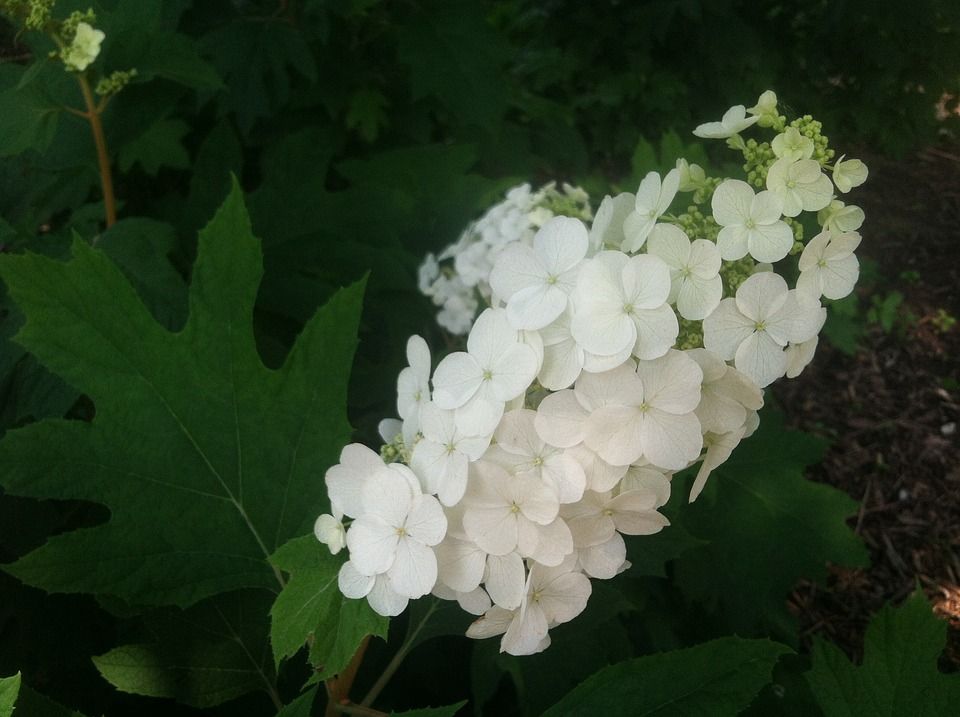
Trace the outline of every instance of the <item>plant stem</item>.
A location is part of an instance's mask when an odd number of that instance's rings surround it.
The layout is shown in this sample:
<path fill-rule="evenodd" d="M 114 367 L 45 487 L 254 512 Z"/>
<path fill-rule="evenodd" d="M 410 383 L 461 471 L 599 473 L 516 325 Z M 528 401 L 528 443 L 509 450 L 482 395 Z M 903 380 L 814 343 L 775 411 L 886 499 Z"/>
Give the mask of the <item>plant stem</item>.
<path fill-rule="evenodd" d="M 105 222 L 108 229 L 116 223 L 116 202 L 114 194 L 112 175 L 109 156 L 100 115 L 102 108 L 98 107 L 93 95 L 89 82 L 84 74 L 76 74 L 82 92 L 87 109 L 86 116 L 90 123 L 96 148 L 98 164 L 101 180 L 103 196 L 105 207 Z"/>
<path fill-rule="evenodd" d="M 338 675 L 326 681 L 326 685 L 328 696 L 328 702 L 326 712 L 326 717 L 335 717 L 344 705 L 341 701 L 349 699 L 349 692 L 355 679 L 371 637 L 367 635 L 362 641 L 347 667 Z"/>
<path fill-rule="evenodd" d="M 409 630 L 407 636 L 395 655 L 361 702 L 361 707 L 369 707 L 385 687 L 404 659 L 413 646 L 414 641 L 433 613 L 437 608 L 437 602 L 433 602 L 422 619 L 416 626 Z"/>

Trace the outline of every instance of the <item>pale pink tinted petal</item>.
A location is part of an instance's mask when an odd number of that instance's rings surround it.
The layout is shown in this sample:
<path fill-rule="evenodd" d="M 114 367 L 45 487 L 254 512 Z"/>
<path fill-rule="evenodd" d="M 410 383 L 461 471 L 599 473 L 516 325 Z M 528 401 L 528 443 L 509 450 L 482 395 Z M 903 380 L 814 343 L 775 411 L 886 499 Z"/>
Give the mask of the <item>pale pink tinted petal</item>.
<path fill-rule="evenodd" d="M 498 606 L 493 606 L 485 615 L 478 620 L 474 621 L 467 630 L 466 636 L 476 639 L 483 639 L 504 634 L 514 619 L 514 611 L 504 609 Z"/>
<path fill-rule="evenodd" d="M 463 518 L 464 528 L 468 536 L 483 550 L 494 555 L 504 555 L 512 551 L 517 547 L 518 531 L 516 514 L 511 512 L 509 506 L 506 505 L 494 508 L 468 506 Z"/>
<path fill-rule="evenodd" d="M 667 355 L 655 360 L 638 362 L 637 375 L 643 381 L 645 389 L 645 401 L 650 405 L 671 413 L 689 413 L 695 409 L 700 399 L 700 388 L 703 377 L 702 369 L 695 361 L 684 353 L 679 351 L 670 351 Z"/>
<path fill-rule="evenodd" d="M 564 390 L 549 395 L 540 403 L 534 422 L 535 428 L 540 438 L 550 445 L 562 448 L 570 447 L 582 442 L 584 423 L 588 415 L 587 411 L 578 402 L 572 390 Z"/>
<path fill-rule="evenodd" d="M 703 321 L 704 339 L 704 345 L 706 349 L 714 353 L 724 360 L 730 360 L 734 358 L 737 349 L 755 330 L 754 321 L 743 315 L 738 308 L 733 297 L 722 300 L 716 310 Z"/>
<path fill-rule="evenodd" d="M 373 575 L 364 575 L 359 572 L 351 561 L 348 561 L 341 566 L 338 575 L 338 586 L 340 591 L 345 597 L 353 599 L 359 599 L 367 596 L 373 587 L 376 579 Z"/>
<path fill-rule="evenodd" d="M 494 603 L 504 608 L 511 610 L 520 606 L 525 592 L 525 572 L 523 560 L 518 553 L 513 552 L 503 556 L 492 556 L 487 557 L 484 583 L 486 589 Z"/>
<path fill-rule="evenodd" d="M 441 582 L 457 592 L 468 592 L 476 588 L 481 583 L 487 557 L 484 551 L 471 543 L 453 539 L 448 539 L 439 544 L 435 549 L 438 563 L 438 577 Z"/>
<path fill-rule="evenodd" d="M 604 460 L 613 465 L 625 466 L 635 462 L 643 453 L 643 445 L 640 437 L 645 415 L 633 407 L 608 406 L 595 411 L 590 415 L 585 428 L 585 443 Z"/>
<path fill-rule="evenodd" d="M 761 388 L 765 387 L 784 374 L 786 369 L 786 358 L 782 348 L 767 332 L 763 331 L 754 333 L 741 344 L 736 353 L 735 362 L 736 368 L 745 374 Z"/>
<path fill-rule="evenodd" d="M 495 436 L 498 445 L 508 452 L 532 458 L 540 453 L 544 447 L 544 443 L 537 433 L 534 424 L 537 412 L 529 409 L 518 409 L 505 413 L 496 431 Z"/>
<path fill-rule="evenodd" d="M 540 605 L 551 621 L 557 623 L 564 623 L 573 619 L 584 610 L 592 590 L 589 578 L 579 573 L 568 573 L 555 578 L 542 592 L 540 598 Z"/>
<path fill-rule="evenodd" d="M 610 540 L 603 544 L 584 549 L 579 552 L 579 559 L 580 565 L 586 573 L 592 577 L 600 579 L 610 579 L 617 575 L 626 558 L 626 547 L 623 539 L 617 532 Z"/>
<path fill-rule="evenodd" d="M 693 413 L 675 415 L 652 408 L 647 414 L 641 430 L 644 457 L 658 467 L 668 470 L 679 470 L 698 457 L 702 444 L 701 428 L 698 420 Z"/>

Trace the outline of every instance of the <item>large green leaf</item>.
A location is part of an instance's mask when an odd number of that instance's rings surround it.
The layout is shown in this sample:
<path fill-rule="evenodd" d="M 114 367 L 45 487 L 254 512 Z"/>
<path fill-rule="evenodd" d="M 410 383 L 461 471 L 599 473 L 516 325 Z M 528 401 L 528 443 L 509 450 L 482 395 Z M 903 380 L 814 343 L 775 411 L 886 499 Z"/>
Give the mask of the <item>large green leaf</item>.
<path fill-rule="evenodd" d="M 291 541 L 282 547 L 272 556 L 271 562 L 291 576 L 272 608 L 271 642 L 275 661 L 279 664 L 280 660 L 294 654 L 311 638 L 310 659 L 316 669 L 312 679 L 322 679 L 339 673 L 350 661 L 364 637 L 372 634 L 386 639 L 389 620 L 373 612 L 365 600 L 344 599 L 337 586 L 337 576 L 342 560 L 331 555 L 328 549 L 311 534 Z"/>
<path fill-rule="evenodd" d="M 186 606 L 210 595 L 242 587 L 278 588 L 283 579 L 265 558 L 290 538 L 304 533 L 327 504 L 321 475 L 351 435 L 344 409 L 363 286 L 342 290 L 308 322 L 279 371 L 267 370 L 257 353 L 251 326 L 253 307 L 262 268 L 259 243 L 252 234 L 240 191 L 236 188 L 201 236 L 189 297 L 189 317 L 183 330 L 173 334 L 155 322 L 121 272 L 108 258 L 79 241 L 73 244 L 73 259 L 65 264 L 32 254 L 3 257 L 0 272 L 27 319 L 16 339 L 48 367 L 94 400 L 97 417 L 91 422 L 45 421 L 9 433 L 0 446 L 0 481 L 10 493 L 44 498 L 79 499 L 103 503 L 112 511 L 109 523 L 59 536 L 5 568 L 25 582 L 52 591 L 114 594 L 140 606 L 170 603 Z"/>
<path fill-rule="evenodd" d="M 392 712 L 393 717 L 453 717 L 466 703 L 466 701 L 462 701 L 455 704 L 441 707 L 434 707 L 422 708 L 401 712 Z"/>
<path fill-rule="evenodd" d="M 715 717 L 734 715 L 747 706 L 760 689 L 770 681 L 772 670 L 779 656 L 790 651 L 786 646 L 766 640 L 747 640 L 729 636 L 690 648 L 638 658 L 607 667 L 592 676 L 544 713 L 544 717 L 559 717 L 563 715 L 602 715 L 606 717 L 683 716 L 709 715 Z"/>
<path fill-rule="evenodd" d="M 785 598 L 800 578 L 825 579 L 828 562 L 851 566 L 864 566 L 868 559 L 865 547 L 845 521 L 856 512 L 857 503 L 839 490 L 805 479 L 804 468 L 821 458 L 824 443 L 814 437 L 784 429 L 782 414 L 764 410 L 759 431 L 737 448 L 730 460 L 714 472 L 702 496 L 676 516 L 693 536 L 709 543 L 684 551 L 675 563 L 678 582 L 684 593 L 698 602 L 720 608 L 731 629 L 743 634 L 762 634 L 771 630 L 786 640 L 794 633 L 795 619 L 786 611 Z M 683 492 L 689 484 L 682 481 L 675 489 Z"/>
<path fill-rule="evenodd" d="M 946 675 L 939 672 L 937 662 L 946 642 L 947 623 L 936 617 L 922 593 L 918 592 L 897 609 L 887 605 L 872 621 L 866 633 L 863 664 L 855 667 L 838 647 L 821 639 L 815 641 L 813 652 L 813 667 L 805 676 L 826 717 L 895 717 L 901 715 L 916 717 L 939 717 L 956 713 L 960 707 L 960 675 Z"/>
<path fill-rule="evenodd" d="M 264 590 L 244 590 L 207 599 L 185 610 L 166 608 L 154 611 L 143 619 L 143 637 L 150 640 L 119 646 L 92 660 L 103 677 L 120 691 L 155 697 L 172 698 L 189 705 L 201 708 L 210 707 L 259 689 L 270 693 L 274 691 L 274 673 L 267 644 L 266 617 L 273 594 Z"/>
<path fill-rule="evenodd" d="M 507 108 L 507 86 L 503 80 L 502 66 L 510 56 L 510 49 L 501 36 L 495 33 L 486 22 L 480 4 L 460 1 L 454 2 L 430 2 L 419 8 L 399 30 L 399 55 L 402 62 L 410 67 L 413 93 L 415 100 L 431 94 L 458 116 L 461 121 L 491 130 L 496 128 Z"/>
<path fill-rule="evenodd" d="M 0 678 L 0 717 L 11 717 L 17 697 L 20 691 L 21 677 L 20 672 L 10 677 Z"/>

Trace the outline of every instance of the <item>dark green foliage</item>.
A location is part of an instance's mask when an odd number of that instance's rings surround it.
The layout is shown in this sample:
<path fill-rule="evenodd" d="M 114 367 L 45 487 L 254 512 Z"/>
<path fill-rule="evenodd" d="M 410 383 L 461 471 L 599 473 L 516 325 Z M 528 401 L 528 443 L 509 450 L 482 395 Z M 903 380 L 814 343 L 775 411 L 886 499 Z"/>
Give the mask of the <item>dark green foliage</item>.
<path fill-rule="evenodd" d="M 685 504 L 689 477 L 675 478 L 668 531 L 628 542 L 633 569 L 614 582 L 597 585 L 585 614 L 552 632 L 553 648 L 523 660 L 498 654 L 495 639 L 472 646 L 460 637 L 470 618 L 452 604 L 421 600 L 387 637 L 387 621 L 334 589 L 340 563 L 308 534 L 313 517 L 327 508 L 322 476 L 356 425 L 356 439 L 376 446 L 376 423 L 394 412 L 394 385 L 408 335 L 419 332 L 441 353 L 447 349 L 415 279 L 421 256 L 454 240 L 464 225 L 515 183 L 571 179 L 600 197 L 613 186 L 630 191 L 648 170 L 670 168 L 678 155 L 708 163 L 689 130 L 773 86 L 786 106 L 821 118 L 831 135 L 893 152 L 905 150 L 956 128 L 957 119 L 937 120 L 933 108 L 942 94 L 960 96 L 960 9 L 945 0 L 918 0 L 904 23 L 902 6 L 857 0 L 837 2 L 439 0 L 58 0 L 56 13 L 93 8 L 107 37 L 91 78 L 136 68 L 137 76 L 108 105 L 103 117 L 121 221 L 107 231 L 95 150 L 78 85 L 48 54 L 55 46 L 41 34 L 0 25 L 0 378 L 0 555 L 0 674 L 22 673 L 16 715 L 29 715 L 318 715 L 326 705 L 321 681 L 342 670 L 365 635 L 374 635 L 351 697 L 358 700 L 391 658 L 407 625 L 419 626 L 411 659 L 377 701 L 379 708 L 409 715 L 530 714 L 580 703 L 599 714 L 610 695 L 650 697 L 687 685 L 688 699 L 709 714 L 735 713 L 759 693 L 752 713 L 802 714 L 813 700 L 801 677 L 805 659 L 770 641 L 720 637 L 732 633 L 798 643 L 784 600 L 798 579 L 822 579 L 827 562 L 862 565 L 864 549 L 844 523 L 856 507 L 848 497 L 802 478 L 822 447 L 768 416 L 692 507 Z M 913 603 L 873 627 L 864 666 L 857 669 L 819 642 L 809 680 L 825 713 L 854 715 L 875 673 L 879 654 L 909 655 L 924 668 L 887 677 L 924 686 L 915 703 L 933 708 L 956 687 L 931 666 L 941 627 Z M 853 351 L 865 320 L 895 331 L 897 298 L 839 304 L 824 332 L 844 350 Z M 13 678 L 0 680 L 0 717 L 10 712 Z M 451 706 L 402 712 L 425 703 Z"/>

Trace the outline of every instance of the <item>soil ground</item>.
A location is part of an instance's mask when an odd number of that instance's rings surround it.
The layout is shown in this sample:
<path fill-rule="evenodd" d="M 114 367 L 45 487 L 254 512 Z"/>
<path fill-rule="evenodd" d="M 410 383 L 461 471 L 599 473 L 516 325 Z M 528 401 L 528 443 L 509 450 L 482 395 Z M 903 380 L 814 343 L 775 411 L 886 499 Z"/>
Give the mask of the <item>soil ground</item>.
<path fill-rule="evenodd" d="M 871 567 L 857 570 L 834 568 L 826 587 L 802 583 L 790 601 L 804 628 L 805 639 L 821 633 L 859 660 L 867 621 L 887 601 L 899 602 L 919 585 L 951 628 L 942 667 L 960 670 L 960 322 L 950 328 L 941 311 L 960 318 L 960 144 L 944 144 L 898 161 L 859 152 L 870 168 L 869 180 L 850 199 L 867 212 L 858 256 L 874 262 L 879 276 L 874 288 L 860 291 L 861 310 L 897 290 L 903 297 L 890 331 L 870 323 L 855 356 L 846 355 L 822 339 L 815 361 L 796 380 L 779 382 L 774 391 L 795 427 L 827 437 L 833 443 L 822 463 L 810 470 L 809 478 L 841 488 L 862 504 L 851 524 L 870 549 Z"/>

